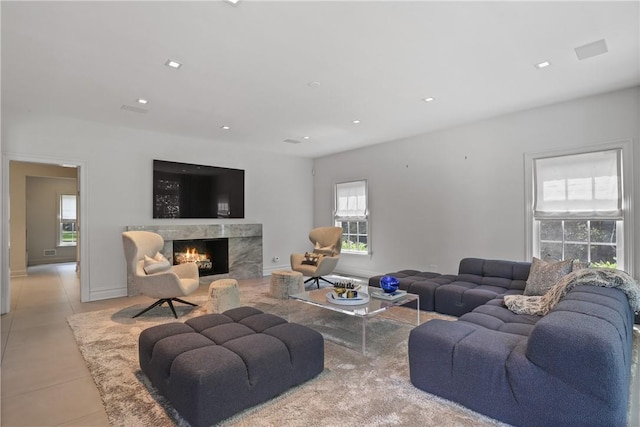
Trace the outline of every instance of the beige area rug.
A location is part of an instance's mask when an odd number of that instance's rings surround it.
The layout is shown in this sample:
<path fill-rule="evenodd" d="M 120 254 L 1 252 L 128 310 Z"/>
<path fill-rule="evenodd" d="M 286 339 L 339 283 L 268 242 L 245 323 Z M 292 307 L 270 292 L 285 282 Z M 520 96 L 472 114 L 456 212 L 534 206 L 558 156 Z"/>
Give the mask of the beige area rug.
<path fill-rule="evenodd" d="M 246 289 L 241 286 L 241 303 L 275 314 L 318 330 L 325 338 L 325 370 L 317 377 L 269 401 L 241 413 L 223 422 L 224 426 L 482 426 L 505 426 L 457 404 L 419 390 L 409 382 L 407 342 L 409 332 L 415 326 L 416 314 L 414 309 L 395 307 L 382 317 L 369 319 L 367 323 L 367 355 L 360 354 L 362 320 L 290 300 L 276 300 L 252 287 Z M 153 387 L 139 369 L 137 340 L 141 331 L 153 325 L 175 321 L 167 307 L 157 308 L 136 319 L 130 317 L 143 307 L 135 305 L 119 310 L 107 310 L 74 315 L 67 318 L 101 395 L 111 426 L 189 426 Z M 204 297 L 187 299 L 202 305 L 196 308 L 176 304 L 180 321 L 206 313 Z M 448 317 L 423 312 L 421 321 Z"/>

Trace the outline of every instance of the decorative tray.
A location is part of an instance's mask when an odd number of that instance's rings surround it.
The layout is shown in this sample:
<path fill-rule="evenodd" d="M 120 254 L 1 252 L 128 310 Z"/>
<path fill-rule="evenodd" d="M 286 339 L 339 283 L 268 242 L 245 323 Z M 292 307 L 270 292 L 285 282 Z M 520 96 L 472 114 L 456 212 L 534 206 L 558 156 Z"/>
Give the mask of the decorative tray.
<path fill-rule="evenodd" d="M 347 298 L 338 294 L 334 290 L 326 293 L 326 298 L 328 302 L 341 305 L 359 305 L 368 303 L 370 299 L 369 295 L 367 293 L 359 291 L 357 297 L 353 298 Z"/>
<path fill-rule="evenodd" d="M 372 290 L 371 293 L 371 297 L 390 301 L 394 301 L 402 298 L 406 296 L 407 292 L 403 290 L 398 290 L 392 293 L 386 293 L 382 290 Z"/>

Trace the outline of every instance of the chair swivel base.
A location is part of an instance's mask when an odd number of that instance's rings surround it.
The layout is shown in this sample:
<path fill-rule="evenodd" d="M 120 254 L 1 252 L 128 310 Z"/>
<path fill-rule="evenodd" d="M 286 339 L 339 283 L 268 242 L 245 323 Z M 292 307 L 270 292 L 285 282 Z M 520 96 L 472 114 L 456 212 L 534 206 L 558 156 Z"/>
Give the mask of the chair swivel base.
<path fill-rule="evenodd" d="M 176 320 L 178 317 L 174 307 L 172 301 L 174 301 L 193 306 L 196 307 L 198 305 L 178 298 L 163 298 L 165 299 L 160 299 L 135 315 L 131 318 L 135 318 L 158 306 L 159 306 L 166 302 L 171 309 Z"/>
<path fill-rule="evenodd" d="M 311 281 L 312 281 L 316 284 L 318 289 L 320 288 L 320 280 L 322 280 L 332 285 L 334 285 L 334 283 L 322 277 L 311 277 L 304 282 L 305 284 Z"/>

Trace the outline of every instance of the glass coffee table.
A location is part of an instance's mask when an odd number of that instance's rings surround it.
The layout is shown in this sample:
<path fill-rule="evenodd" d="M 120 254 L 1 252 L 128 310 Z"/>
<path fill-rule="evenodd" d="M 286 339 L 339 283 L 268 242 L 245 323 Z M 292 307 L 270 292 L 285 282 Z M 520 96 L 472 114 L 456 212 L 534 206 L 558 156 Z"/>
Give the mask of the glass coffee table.
<path fill-rule="evenodd" d="M 420 325 L 420 312 L 419 295 L 406 293 L 393 299 L 378 298 L 371 295 L 369 291 L 382 294 L 382 290 L 378 288 L 370 288 L 366 285 L 357 290 L 360 295 L 367 294 L 367 297 L 358 305 L 355 300 L 347 305 L 337 303 L 327 294 L 333 291 L 332 287 L 307 291 L 300 293 L 289 295 L 289 299 L 295 300 L 347 315 L 359 317 L 362 319 L 362 353 L 365 354 L 366 350 L 366 320 L 379 314 L 393 307 L 416 301 L 416 325 Z"/>

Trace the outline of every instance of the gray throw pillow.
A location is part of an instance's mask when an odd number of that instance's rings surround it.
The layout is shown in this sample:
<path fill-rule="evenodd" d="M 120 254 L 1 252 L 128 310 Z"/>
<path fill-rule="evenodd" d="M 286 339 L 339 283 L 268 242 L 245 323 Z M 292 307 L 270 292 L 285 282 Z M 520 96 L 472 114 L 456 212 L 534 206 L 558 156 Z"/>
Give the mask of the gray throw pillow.
<path fill-rule="evenodd" d="M 572 259 L 555 262 L 548 262 L 534 257 L 524 291 L 524 296 L 542 296 L 560 279 L 572 271 L 573 261 Z"/>

